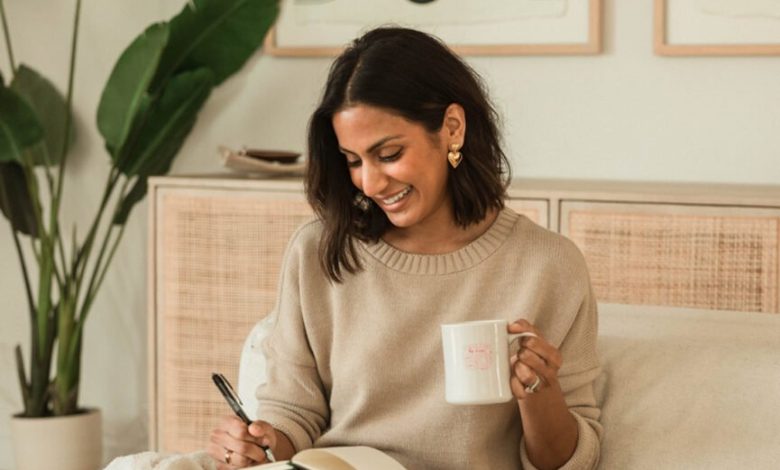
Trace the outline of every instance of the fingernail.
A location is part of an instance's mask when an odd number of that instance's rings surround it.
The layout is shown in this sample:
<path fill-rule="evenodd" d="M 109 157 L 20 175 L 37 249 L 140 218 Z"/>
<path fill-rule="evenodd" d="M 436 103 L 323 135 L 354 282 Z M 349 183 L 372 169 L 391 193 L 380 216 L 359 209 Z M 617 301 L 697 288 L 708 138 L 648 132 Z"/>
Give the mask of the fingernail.
<path fill-rule="evenodd" d="M 264 446 L 270 446 L 270 442 L 269 439 L 265 438 L 263 440 L 262 438 L 261 444 Z"/>

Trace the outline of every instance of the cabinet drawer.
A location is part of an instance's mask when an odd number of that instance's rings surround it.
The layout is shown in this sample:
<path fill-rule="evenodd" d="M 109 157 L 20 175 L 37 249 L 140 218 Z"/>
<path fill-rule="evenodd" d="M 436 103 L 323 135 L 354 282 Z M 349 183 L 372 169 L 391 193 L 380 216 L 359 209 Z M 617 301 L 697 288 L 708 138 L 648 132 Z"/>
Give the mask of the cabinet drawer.
<path fill-rule="evenodd" d="M 213 385 L 210 375 L 213 371 L 223 372 L 235 385 L 242 344 L 251 328 L 274 307 L 279 271 L 284 250 L 294 230 L 313 216 L 301 193 L 220 189 L 167 188 L 163 186 L 156 190 L 153 206 L 154 216 L 152 225 L 153 263 L 151 358 L 154 362 L 152 382 L 155 408 L 152 413 L 153 447 L 164 451 L 189 452 L 202 449 L 210 430 L 229 409 Z"/>
<path fill-rule="evenodd" d="M 561 233 L 572 239 L 585 254 L 598 300 L 605 302 L 662 305 L 749 311 L 778 312 L 778 238 L 780 234 L 780 210 L 758 208 L 660 204 L 561 201 Z"/>

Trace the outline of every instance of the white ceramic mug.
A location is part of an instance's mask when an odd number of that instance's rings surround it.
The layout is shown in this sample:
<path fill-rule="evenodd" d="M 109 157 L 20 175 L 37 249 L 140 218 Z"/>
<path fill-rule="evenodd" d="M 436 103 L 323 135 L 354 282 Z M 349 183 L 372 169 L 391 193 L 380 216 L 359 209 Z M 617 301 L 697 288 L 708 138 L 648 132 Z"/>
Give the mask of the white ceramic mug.
<path fill-rule="evenodd" d="M 503 403 L 513 398 L 510 387 L 510 372 L 509 349 L 513 342 L 522 337 L 535 337 L 534 333 L 507 334 L 508 322 L 504 320 L 484 320 L 441 325 L 445 369 L 446 401 L 453 404 L 473 405 Z"/>

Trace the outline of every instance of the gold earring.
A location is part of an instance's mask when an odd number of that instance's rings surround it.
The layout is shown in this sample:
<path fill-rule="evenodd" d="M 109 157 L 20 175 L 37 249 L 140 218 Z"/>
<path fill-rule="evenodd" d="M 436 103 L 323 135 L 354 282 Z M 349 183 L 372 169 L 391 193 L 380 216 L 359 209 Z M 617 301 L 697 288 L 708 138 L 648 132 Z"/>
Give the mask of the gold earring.
<path fill-rule="evenodd" d="M 456 169 L 460 163 L 461 163 L 463 159 L 463 154 L 459 151 L 460 147 L 460 144 L 454 143 L 450 145 L 450 150 L 448 153 L 447 157 L 451 166 Z"/>

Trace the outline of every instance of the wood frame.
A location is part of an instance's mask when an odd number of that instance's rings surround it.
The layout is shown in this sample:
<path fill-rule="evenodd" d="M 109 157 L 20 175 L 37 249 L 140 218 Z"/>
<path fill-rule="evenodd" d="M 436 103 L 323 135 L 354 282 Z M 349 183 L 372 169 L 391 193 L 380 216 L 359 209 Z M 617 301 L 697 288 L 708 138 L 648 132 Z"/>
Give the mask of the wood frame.
<path fill-rule="evenodd" d="M 602 53 L 602 18 L 603 0 L 587 0 L 589 13 L 588 22 L 588 38 L 586 43 L 533 44 L 468 45 L 464 44 L 451 44 L 452 50 L 461 55 L 511 56 L 516 55 L 590 55 Z M 343 51 L 343 47 L 321 47 L 317 46 L 305 47 L 295 47 L 277 46 L 276 41 L 276 25 L 269 30 L 264 42 L 264 52 L 270 55 L 282 57 L 330 57 L 337 56 Z"/>
<path fill-rule="evenodd" d="M 709 45 L 689 44 L 670 44 L 667 39 L 667 26 L 668 0 L 654 0 L 654 50 L 657 55 L 669 56 L 765 56 L 780 55 L 780 43 L 776 44 L 713 44 Z"/>

